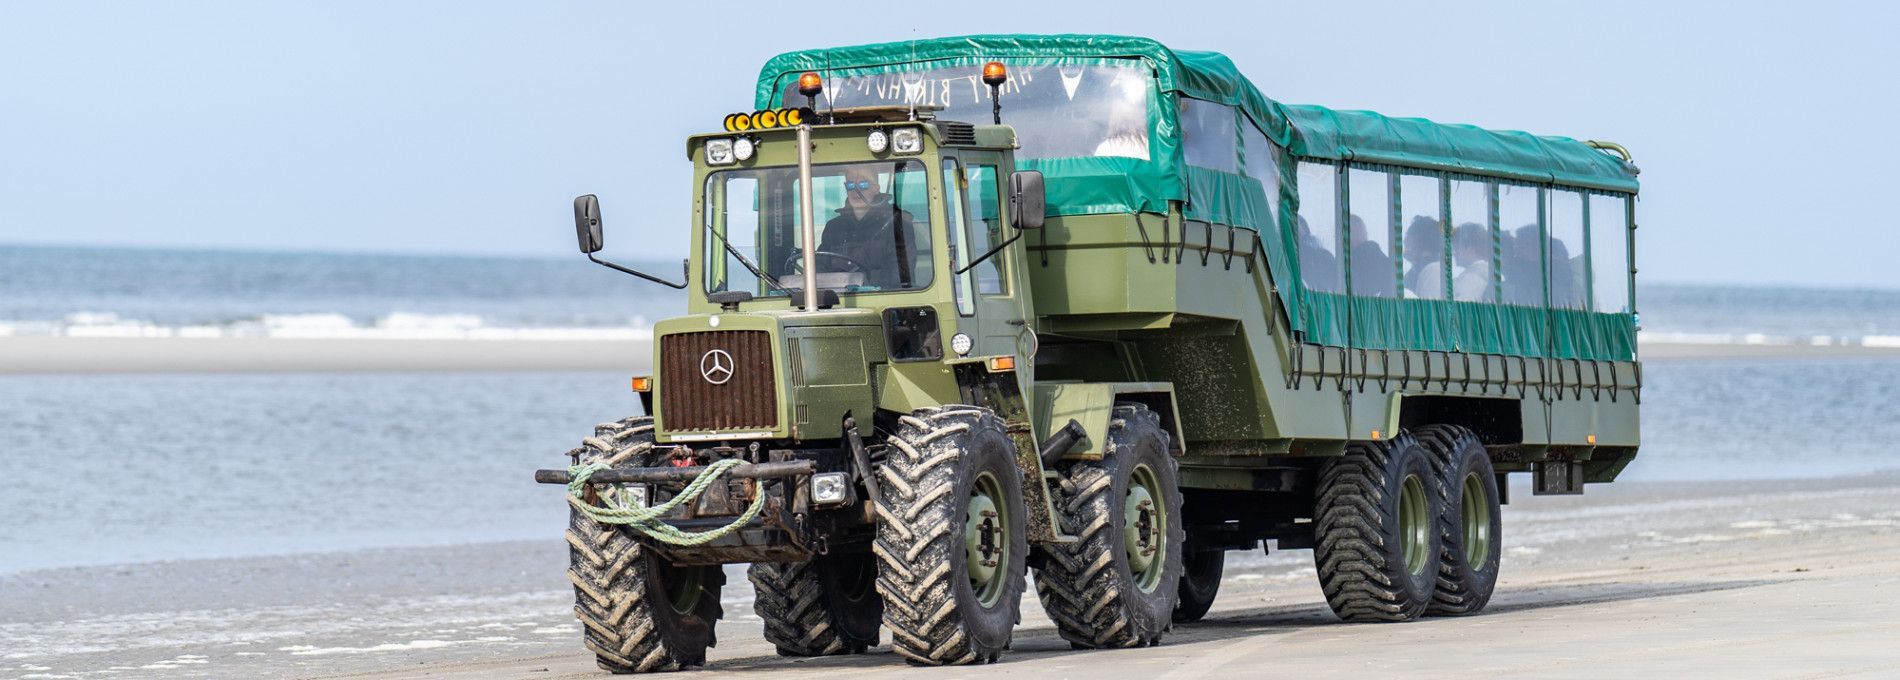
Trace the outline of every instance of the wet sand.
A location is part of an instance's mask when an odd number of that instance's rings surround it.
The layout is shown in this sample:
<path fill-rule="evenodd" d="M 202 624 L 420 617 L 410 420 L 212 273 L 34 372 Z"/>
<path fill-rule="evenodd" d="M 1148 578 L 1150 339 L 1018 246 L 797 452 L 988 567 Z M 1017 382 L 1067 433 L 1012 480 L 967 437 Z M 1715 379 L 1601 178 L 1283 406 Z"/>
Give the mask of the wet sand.
<path fill-rule="evenodd" d="M 473 371 L 588 370 L 647 371 L 651 363 L 651 340 L 412 339 L 183 338 L 0 337 L 0 374 L 201 373 L 285 372 Z M 1839 359 L 1877 357 L 1900 358 L 1900 348 L 1779 344 L 1707 344 L 1701 343 L 1644 343 L 1640 349 L 1644 361 L 1751 359 Z"/>
<path fill-rule="evenodd" d="M 1203 623 L 1181 626 L 1157 649 L 1076 652 L 1054 635 L 1031 594 L 1013 652 L 995 666 L 922 671 L 880 647 L 862 656 L 803 660 L 777 657 L 761 637 L 741 570 L 730 568 L 720 639 L 707 668 L 692 677 L 944 677 L 1130 678 L 1276 675 L 1599 677 L 1614 675 L 1790 677 L 1900 675 L 1900 520 L 1900 475 L 1847 479 L 1730 483 L 1623 483 L 1592 488 L 1583 497 L 1535 497 L 1519 487 L 1506 511 L 1503 577 L 1490 609 L 1480 616 L 1399 624 L 1351 625 L 1336 622 L 1319 596 L 1308 551 L 1231 554 L 1216 611 Z M 551 525 L 548 541 L 36 571 L 0 577 L 0 678 L 358 677 L 605 678 L 581 647 L 563 574 L 564 548 Z"/>

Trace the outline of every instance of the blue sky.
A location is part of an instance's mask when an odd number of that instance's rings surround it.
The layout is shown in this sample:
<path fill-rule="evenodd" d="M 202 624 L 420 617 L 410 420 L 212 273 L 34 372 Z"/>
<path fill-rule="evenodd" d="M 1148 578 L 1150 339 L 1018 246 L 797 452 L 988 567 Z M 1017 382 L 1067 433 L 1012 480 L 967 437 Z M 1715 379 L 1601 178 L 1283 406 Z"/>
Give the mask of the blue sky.
<path fill-rule="evenodd" d="M 1180 48 L 1226 51 L 1270 98 L 1624 143 L 1644 170 L 1638 246 L 1643 281 L 1900 287 L 1893 205 L 1900 140 L 1889 117 L 1900 108 L 1900 43 L 1887 34 L 1900 17 L 1891 5 L 1595 2 L 1509 3 L 1023 3 L 955 11 L 894 3 L 219 3 L 33 3 L 0 1 L 0 242 L 558 256 L 573 252 L 569 202 L 578 192 L 602 195 L 611 256 L 671 259 L 684 255 L 690 182 L 682 138 L 717 126 L 723 113 L 748 107 L 758 66 L 775 53 L 807 47 L 983 32 L 1100 32 L 1148 35 Z"/>

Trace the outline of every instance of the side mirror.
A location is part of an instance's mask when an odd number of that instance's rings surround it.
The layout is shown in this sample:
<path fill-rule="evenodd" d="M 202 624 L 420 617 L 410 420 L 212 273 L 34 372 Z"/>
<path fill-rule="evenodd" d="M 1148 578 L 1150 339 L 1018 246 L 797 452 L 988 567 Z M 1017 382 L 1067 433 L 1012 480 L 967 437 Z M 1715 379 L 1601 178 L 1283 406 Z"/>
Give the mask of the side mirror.
<path fill-rule="evenodd" d="M 1039 229 L 1043 226 L 1045 215 L 1045 194 L 1042 174 L 1038 171 L 1018 171 L 1011 174 L 1010 181 L 1010 200 L 1012 224 L 1019 230 Z"/>
<path fill-rule="evenodd" d="M 599 201 L 595 195 L 589 194 L 578 196 L 574 201 L 574 216 L 579 248 L 582 253 L 591 255 L 601 250 L 603 246 L 603 239 Z"/>

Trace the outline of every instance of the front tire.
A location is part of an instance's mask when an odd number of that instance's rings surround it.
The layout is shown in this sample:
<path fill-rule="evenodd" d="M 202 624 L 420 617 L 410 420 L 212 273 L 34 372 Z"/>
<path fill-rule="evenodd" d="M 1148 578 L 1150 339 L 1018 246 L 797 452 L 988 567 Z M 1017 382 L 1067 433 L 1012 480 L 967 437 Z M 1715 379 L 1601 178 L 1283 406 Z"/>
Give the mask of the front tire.
<path fill-rule="evenodd" d="M 1185 532 L 1181 525 L 1182 497 L 1178 487 L 1177 463 L 1168 453 L 1168 437 L 1156 414 L 1141 404 L 1123 403 L 1115 407 L 1103 460 L 1070 462 L 1063 470 L 1056 498 L 1059 518 L 1077 541 L 1046 546 L 1047 562 L 1036 574 L 1038 596 L 1061 636 L 1079 648 L 1155 646 L 1172 625 L 1180 586 Z"/>
<path fill-rule="evenodd" d="M 1438 483 L 1430 453 L 1406 432 L 1387 442 L 1351 442 L 1343 455 L 1326 461 L 1322 468 L 1315 518 L 1315 562 L 1327 603 L 1341 619 L 1350 622 L 1406 622 L 1422 615 L 1433 598 L 1441 552 L 1436 513 Z"/>
<path fill-rule="evenodd" d="M 1434 425 L 1419 429 L 1417 437 L 1436 458 L 1440 472 L 1441 510 L 1438 515 L 1442 546 L 1441 573 L 1428 614 L 1452 616 L 1478 613 L 1487 605 L 1496 585 L 1500 566 L 1501 518 L 1497 480 L 1490 458 L 1476 434 L 1467 428 L 1447 425 Z"/>
<path fill-rule="evenodd" d="M 1002 421 L 989 410 L 970 406 L 947 406 L 902 416 L 880 470 L 880 500 L 876 509 L 879 519 L 874 551 L 879 560 L 878 589 L 884 600 L 884 624 L 891 632 L 893 650 L 919 665 L 951 665 L 994 662 L 1010 644 L 1024 586 L 1027 552 L 1021 473 Z"/>
<path fill-rule="evenodd" d="M 877 644 L 883 604 L 875 588 L 876 572 L 875 558 L 868 552 L 830 554 L 798 563 L 754 563 L 747 574 L 755 589 L 754 610 L 764 623 L 765 636 L 783 656 L 817 656 L 860 653 Z"/>
<path fill-rule="evenodd" d="M 704 664 L 707 649 L 715 644 L 714 623 L 724 614 L 719 598 L 725 575 L 719 566 L 678 566 L 670 564 L 627 526 L 599 523 L 571 507 L 567 538 L 570 548 L 569 579 L 576 593 L 576 615 L 583 625 L 583 640 L 601 668 L 618 674 L 674 670 Z M 599 426 L 574 454 L 581 465 L 603 459 L 616 468 L 646 466 L 654 444 L 652 418 L 637 417 Z M 595 484 L 585 500 L 569 498 L 572 503 L 613 499 L 619 488 Z"/>

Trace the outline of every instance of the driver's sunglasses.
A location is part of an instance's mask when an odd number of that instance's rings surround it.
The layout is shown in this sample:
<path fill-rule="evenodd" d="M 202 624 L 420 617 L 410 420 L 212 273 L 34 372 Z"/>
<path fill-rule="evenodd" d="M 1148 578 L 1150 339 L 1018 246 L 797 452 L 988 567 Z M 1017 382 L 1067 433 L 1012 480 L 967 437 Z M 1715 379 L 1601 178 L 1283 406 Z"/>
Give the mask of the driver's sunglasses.
<path fill-rule="evenodd" d="M 871 181 L 847 181 L 845 185 L 846 189 L 852 191 L 857 191 L 868 190 L 872 188 L 873 184 Z"/>

